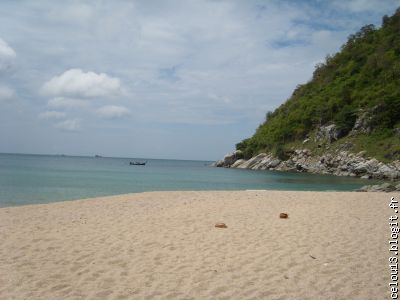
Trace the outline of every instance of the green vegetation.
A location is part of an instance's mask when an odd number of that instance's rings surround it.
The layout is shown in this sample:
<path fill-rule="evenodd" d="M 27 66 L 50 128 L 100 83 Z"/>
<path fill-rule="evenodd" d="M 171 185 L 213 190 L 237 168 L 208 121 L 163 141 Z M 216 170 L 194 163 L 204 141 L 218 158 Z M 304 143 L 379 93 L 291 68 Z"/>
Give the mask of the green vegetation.
<path fill-rule="evenodd" d="M 381 160 L 388 161 L 400 158 L 400 133 L 394 129 L 400 127 L 400 7 L 392 17 L 384 16 L 381 28 L 377 29 L 372 25 L 363 26 L 356 34 L 350 35 L 347 42 L 342 46 L 341 51 L 332 56 L 327 56 L 325 62 L 317 65 L 312 78 L 308 83 L 298 86 L 288 100 L 273 112 L 268 112 L 264 123 L 260 125 L 253 136 L 237 144 L 236 148 L 243 151 L 245 157 L 248 158 L 262 152 L 272 152 L 282 157 L 289 148 L 299 144 L 307 137 L 312 137 L 320 126 L 334 123 L 341 131 L 341 137 L 328 148 L 333 149 L 346 142 L 352 142 L 352 151 L 361 150 L 367 151 L 367 155 L 376 157 Z M 368 130 L 349 135 L 358 117 L 368 113 Z M 310 142 L 306 147 L 319 147 L 316 143 Z"/>

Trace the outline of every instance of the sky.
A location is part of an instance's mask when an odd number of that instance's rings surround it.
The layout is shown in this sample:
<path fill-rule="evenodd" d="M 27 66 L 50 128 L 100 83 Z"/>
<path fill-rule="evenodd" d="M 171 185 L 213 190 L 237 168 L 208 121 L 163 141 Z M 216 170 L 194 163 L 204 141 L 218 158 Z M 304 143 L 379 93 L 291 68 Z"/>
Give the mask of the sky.
<path fill-rule="evenodd" d="M 296 86 L 310 80 L 316 64 L 323 61 L 325 57 L 338 51 L 349 35 L 368 23 L 380 27 L 383 14 L 392 15 L 400 4 L 400 0 L 262 1 L 58 1 L 13 1 L 1 0 L 0 6 L 0 153 L 59 154 L 178 159 L 211 160 L 219 159 L 235 148 L 235 144 L 251 136 L 263 121 L 267 111 L 272 111 L 287 100 Z"/>

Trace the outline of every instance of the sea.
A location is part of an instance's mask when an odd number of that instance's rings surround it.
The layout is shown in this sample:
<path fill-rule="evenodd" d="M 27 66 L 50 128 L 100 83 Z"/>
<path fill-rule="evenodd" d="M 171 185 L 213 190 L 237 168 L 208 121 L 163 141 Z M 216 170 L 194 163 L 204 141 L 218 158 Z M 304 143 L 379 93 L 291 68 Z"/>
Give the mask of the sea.
<path fill-rule="evenodd" d="M 62 201 L 130 193 L 154 191 L 219 190 L 283 190 L 306 191 L 352 191 L 372 182 L 357 178 L 290 172 L 220 168 L 210 167 L 211 161 L 178 160 L 139 158 L 90 157 L 78 156 L 52 155 L 0 154 L 0 207 L 14 206 Z M 145 166 L 129 165 L 131 161 L 147 162 Z"/>

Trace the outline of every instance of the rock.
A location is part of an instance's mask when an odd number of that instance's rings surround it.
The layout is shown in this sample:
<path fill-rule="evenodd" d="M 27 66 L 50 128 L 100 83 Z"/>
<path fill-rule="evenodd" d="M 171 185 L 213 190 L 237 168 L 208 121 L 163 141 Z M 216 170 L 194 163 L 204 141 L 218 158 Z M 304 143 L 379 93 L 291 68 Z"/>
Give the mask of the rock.
<path fill-rule="evenodd" d="M 335 124 L 333 124 L 326 126 L 322 126 L 318 128 L 318 130 L 316 134 L 316 141 L 325 140 L 326 140 L 330 143 L 337 140 L 337 139 L 341 137 L 341 132 L 337 127 Z"/>
<path fill-rule="evenodd" d="M 384 178 L 395 179 L 399 178 L 400 176 L 400 172 L 389 167 L 390 166 L 384 165 L 380 165 L 377 172 L 380 174 L 382 174 Z"/>
<path fill-rule="evenodd" d="M 396 187 L 389 183 L 383 183 L 383 184 L 379 186 L 379 190 L 381 190 L 385 192 L 390 192 L 395 190 L 396 188 Z"/>
<path fill-rule="evenodd" d="M 307 172 L 308 168 L 304 165 L 298 163 L 297 165 L 296 163 L 296 170 L 300 172 Z"/>
<path fill-rule="evenodd" d="M 340 176 L 362 177 L 364 179 L 388 179 L 395 180 L 400 179 L 400 161 L 398 160 L 387 164 L 380 162 L 374 158 L 365 157 L 366 152 L 362 151 L 356 154 L 350 152 L 340 148 L 320 156 L 314 154 L 308 149 L 292 149 L 288 154 L 289 158 L 286 160 L 280 160 L 270 153 L 261 153 L 247 160 L 240 158 L 243 154 L 238 150 L 224 157 L 224 159 L 213 163 L 213 166 L 239 168 L 246 169 L 267 170 L 290 171 L 306 172 L 318 174 L 332 174 Z"/>
<path fill-rule="evenodd" d="M 267 155 L 266 153 L 261 153 L 254 157 L 253 157 L 245 162 L 239 165 L 238 168 L 245 168 L 252 169 L 252 167 L 260 163 Z"/>
<path fill-rule="evenodd" d="M 223 158 L 224 164 L 225 166 L 229 166 L 231 165 L 237 160 L 243 157 L 242 152 L 239 150 L 237 150 L 229 154 L 225 155 L 224 160 Z"/>
<path fill-rule="evenodd" d="M 358 190 L 356 191 L 367 192 L 391 192 L 396 190 L 397 186 L 395 186 L 387 182 L 380 185 L 367 185 L 362 187 Z"/>
<path fill-rule="evenodd" d="M 367 152 L 364 150 L 362 151 L 359 152 L 359 154 L 358 152 L 356 156 L 361 157 L 363 157 L 364 158 Z"/>
<path fill-rule="evenodd" d="M 212 167 L 223 167 L 224 163 L 224 162 L 223 160 L 219 160 L 211 164 Z"/>
<path fill-rule="evenodd" d="M 216 161 L 216 162 L 212 164 L 212 166 L 219 167 L 230 167 L 239 159 L 243 158 L 243 154 L 242 151 L 238 150 L 235 151 L 224 156 L 223 160 Z"/>
<path fill-rule="evenodd" d="M 394 161 L 391 163 L 391 165 L 392 167 L 397 170 L 400 170 L 400 161 L 398 160 Z"/>
<path fill-rule="evenodd" d="M 269 162 L 268 167 L 271 168 L 276 168 L 281 162 L 282 161 L 276 158 L 274 159 L 273 159 Z"/>
<path fill-rule="evenodd" d="M 350 135 L 353 135 L 360 132 L 361 133 L 369 133 L 371 130 L 370 124 L 372 117 L 371 118 L 371 113 L 368 111 L 360 114 L 356 120 L 352 129 L 350 133 Z"/>
<path fill-rule="evenodd" d="M 227 228 L 227 225 L 224 223 L 216 223 L 215 226 L 217 228 Z"/>
<path fill-rule="evenodd" d="M 393 131 L 395 135 L 395 136 L 400 137 L 400 128 L 394 128 Z"/>
<path fill-rule="evenodd" d="M 368 171 L 367 167 L 368 169 L 368 164 L 364 162 L 361 162 L 356 165 L 355 166 L 353 171 L 354 173 L 360 175 L 360 174 L 364 174 Z"/>
<path fill-rule="evenodd" d="M 242 159 L 240 159 L 238 160 L 231 165 L 231 168 L 237 168 L 242 164 L 246 162 L 246 160 Z"/>
<path fill-rule="evenodd" d="M 359 133 L 369 133 L 373 130 L 372 121 L 373 119 L 376 114 L 376 112 L 382 109 L 383 109 L 382 105 L 377 105 L 372 108 L 367 110 L 367 111 L 360 110 L 360 111 L 352 129 L 349 135 L 353 135 Z"/>
<path fill-rule="evenodd" d="M 369 159 L 367 162 L 368 166 L 369 166 L 370 170 L 374 171 L 375 170 L 378 168 L 379 164 L 383 165 L 383 164 L 379 162 L 379 161 L 374 158 L 373 159 Z"/>
<path fill-rule="evenodd" d="M 400 183 L 395 186 L 396 191 L 400 191 Z"/>
<path fill-rule="evenodd" d="M 286 213 L 280 213 L 279 217 L 282 219 L 287 219 L 288 218 L 288 214 Z"/>
<path fill-rule="evenodd" d="M 363 186 L 360 188 L 355 191 L 361 192 L 365 192 L 369 191 L 370 187 L 369 185 L 364 185 L 366 186 Z"/>

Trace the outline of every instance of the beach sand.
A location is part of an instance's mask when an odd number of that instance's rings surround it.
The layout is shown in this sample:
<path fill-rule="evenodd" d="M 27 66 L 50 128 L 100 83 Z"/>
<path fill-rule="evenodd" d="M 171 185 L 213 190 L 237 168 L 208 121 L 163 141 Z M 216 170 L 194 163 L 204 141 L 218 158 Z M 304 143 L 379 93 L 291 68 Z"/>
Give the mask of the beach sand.
<path fill-rule="evenodd" d="M 390 270 L 388 264 L 389 217 L 394 211 L 388 207 L 391 195 L 400 198 L 398 193 L 251 191 L 218 192 L 153 192 L 47 204 L 0 208 L 0 299 L 384 299 L 389 298 Z M 214 228 L 216 222 L 224 222 L 228 228 Z M 288 219 L 279 219 L 281 211 L 290 214 Z"/>

